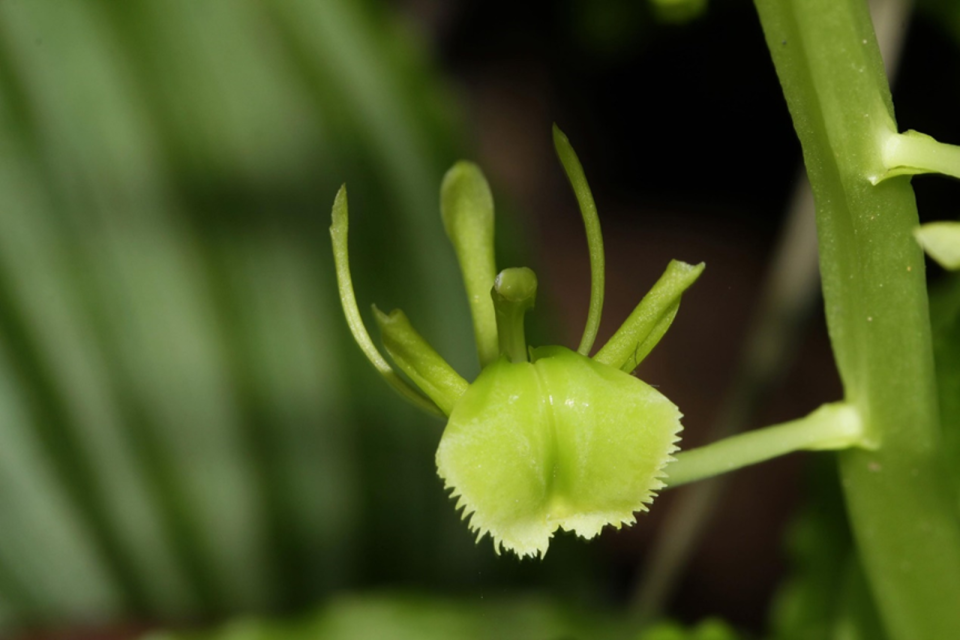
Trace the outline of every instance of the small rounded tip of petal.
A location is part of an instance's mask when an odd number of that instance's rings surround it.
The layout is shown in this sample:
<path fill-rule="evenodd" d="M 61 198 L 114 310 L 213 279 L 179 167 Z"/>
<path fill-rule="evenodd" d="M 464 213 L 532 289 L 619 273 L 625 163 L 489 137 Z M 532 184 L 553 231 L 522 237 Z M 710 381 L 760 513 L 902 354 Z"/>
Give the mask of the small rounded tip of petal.
<path fill-rule="evenodd" d="M 470 161 L 460 160 L 447 171 L 442 181 L 440 193 L 441 216 L 447 236 L 453 240 L 461 234 L 460 227 L 478 232 L 485 236 L 489 235 L 492 242 L 494 218 L 493 196 L 484 174 L 478 165 Z"/>
<path fill-rule="evenodd" d="M 341 185 L 336 194 L 333 207 L 335 211 L 347 207 L 348 201 L 347 187 L 345 183 Z"/>
<path fill-rule="evenodd" d="M 348 216 L 348 201 L 346 184 L 342 184 L 335 197 L 331 214 L 332 220 L 331 233 L 346 227 Z"/>
<path fill-rule="evenodd" d="M 562 141 L 569 144 L 568 139 L 566 135 L 560 128 L 556 123 L 552 123 L 552 134 L 555 145 Z"/>

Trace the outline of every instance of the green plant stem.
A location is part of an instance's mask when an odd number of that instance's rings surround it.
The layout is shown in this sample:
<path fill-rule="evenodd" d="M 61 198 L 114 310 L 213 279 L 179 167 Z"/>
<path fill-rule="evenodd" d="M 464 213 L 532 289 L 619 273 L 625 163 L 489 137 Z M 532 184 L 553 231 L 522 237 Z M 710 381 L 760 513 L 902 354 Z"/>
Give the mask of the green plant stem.
<path fill-rule="evenodd" d="M 597 209 L 582 166 L 573 148 L 565 134 L 554 123 L 553 128 L 553 137 L 555 149 L 567 176 L 579 206 L 584 223 L 588 244 L 591 273 L 591 291 L 588 315 L 581 341 L 577 351 L 582 355 L 588 356 L 593 347 L 598 332 L 603 306 L 605 283 L 605 261 L 602 236 Z"/>
<path fill-rule="evenodd" d="M 676 454 L 676 461 L 667 466 L 665 483 L 671 488 L 731 471 L 801 450 L 839 450 L 862 445 L 863 432 L 861 419 L 853 407 L 842 402 L 822 406 L 804 418 L 732 436 L 712 444 Z"/>
<path fill-rule="evenodd" d="M 923 258 L 911 232 L 919 221 L 908 177 L 896 177 L 874 185 L 870 177 L 883 174 L 882 141 L 897 130 L 890 96 L 866 4 L 860 0 L 755 0 L 761 22 L 802 147 L 816 201 L 822 283 L 831 341 L 847 399 L 863 417 L 866 436 L 878 446 L 872 451 L 852 449 L 838 454 L 851 524 L 871 590 L 891 640 L 936 640 L 960 634 L 960 598 L 960 524 L 942 463 Z"/>
<path fill-rule="evenodd" d="M 814 200 L 806 173 L 801 164 L 801 174 L 796 181 L 787 219 L 779 233 L 779 239 L 754 312 L 736 368 L 717 415 L 709 430 L 714 441 L 742 431 L 793 363 L 800 336 L 820 298 L 820 286 Z M 640 574 L 634 597 L 635 610 L 640 618 L 651 619 L 659 614 L 675 589 L 710 520 L 724 505 L 724 494 L 731 477 L 720 476 L 691 486 L 675 499 L 647 552 L 647 564 Z M 904 41 L 910 22 L 912 0 L 870 0 L 870 10 L 888 76 L 894 78 L 898 70 Z"/>

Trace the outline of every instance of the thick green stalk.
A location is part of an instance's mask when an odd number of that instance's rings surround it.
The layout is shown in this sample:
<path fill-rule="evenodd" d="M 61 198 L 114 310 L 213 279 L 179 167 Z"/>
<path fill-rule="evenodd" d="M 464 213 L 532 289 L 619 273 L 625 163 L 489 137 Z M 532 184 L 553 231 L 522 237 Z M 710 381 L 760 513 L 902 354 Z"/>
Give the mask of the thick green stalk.
<path fill-rule="evenodd" d="M 668 488 L 672 488 L 735 470 L 798 451 L 840 450 L 862 445 L 863 425 L 856 409 L 843 403 L 835 403 L 822 406 L 807 416 L 790 422 L 749 431 L 728 437 L 713 443 L 676 454 L 676 461 L 667 466 L 664 481 Z"/>
<path fill-rule="evenodd" d="M 960 524 L 942 467 L 923 257 L 910 232 L 918 223 L 915 200 L 907 177 L 895 177 L 875 185 L 870 180 L 884 173 L 882 141 L 897 130 L 891 100 L 867 7 L 863 0 L 755 0 L 758 12 L 803 150 L 816 200 L 823 286 L 830 336 L 848 402 L 859 410 L 875 451 L 849 450 L 839 456 L 851 523 L 870 586 L 892 640 L 933 640 L 960 635 Z"/>

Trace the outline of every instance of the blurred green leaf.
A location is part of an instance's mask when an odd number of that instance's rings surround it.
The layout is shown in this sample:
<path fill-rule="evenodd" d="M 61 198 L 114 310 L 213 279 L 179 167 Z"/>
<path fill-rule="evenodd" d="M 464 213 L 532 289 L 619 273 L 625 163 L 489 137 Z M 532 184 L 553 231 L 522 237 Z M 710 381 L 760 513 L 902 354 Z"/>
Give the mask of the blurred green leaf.
<path fill-rule="evenodd" d="M 687 628 L 677 622 L 669 621 L 658 623 L 640 633 L 636 640 L 736 640 L 741 637 L 727 624 L 721 620 L 715 619 L 708 619 L 701 622 L 692 628 Z"/>
<path fill-rule="evenodd" d="M 640 633 L 631 632 L 632 623 L 614 616 L 586 611 L 532 595 L 454 600 L 423 595 L 380 595 L 338 597 L 314 615 L 297 621 L 268 621 L 242 618 L 213 631 L 153 634 L 147 640 L 295 640 L 313 638 L 328 640 L 355 640 L 373 638 L 380 640 L 570 640 L 578 639 L 603 640 L 737 640 L 738 636 L 727 624 L 715 619 L 708 619 L 692 627 L 685 627 L 675 622 L 658 623 Z"/>
<path fill-rule="evenodd" d="M 468 313 L 439 217 L 437 189 L 459 146 L 449 101 L 415 42 L 380 3 L 339 0 L 262 3 L 251 0 L 91 2 L 0 3 L 0 372 L 0 617 L 9 626 L 93 622 L 128 616 L 165 619 L 300 607 L 345 586 L 375 583 L 395 572 L 437 582 L 445 572 L 488 566 L 440 519 L 449 507 L 431 464 L 439 433 L 395 405 L 350 347 L 338 310 L 324 214 L 339 183 L 357 187 L 359 291 L 368 302 L 395 291 L 418 319 L 430 338 L 458 366 L 472 361 Z M 385 263 L 415 265 L 407 270 L 383 269 Z"/>
<path fill-rule="evenodd" d="M 850 553 L 845 565 L 843 578 L 840 587 L 840 596 L 838 604 L 838 613 L 833 625 L 831 639 L 836 640 L 884 640 L 887 636 L 880 619 L 861 566 L 854 553 Z"/>
<path fill-rule="evenodd" d="M 960 492 L 960 467 L 957 463 L 960 459 L 960 275 L 951 275 L 944 278 L 931 289 L 930 300 L 930 311 L 934 353 L 945 454 L 944 459 L 955 480 L 956 487 Z"/>
<path fill-rule="evenodd" d="M 212 632 L 152 635 L 149 640 L 296 640 L 300 638 L 322 638 L 326 640 L 351 640 L 370 638 L 381 640 L 528 640 L 532 638 L 555 639 L 589 638 L 600 640 L 626 637 L 625 627 L 608 618 L 583 612 L 532 596 L 465 600 L 451 600 L 409 595 L 398 596 L 383 595 L 379 596 L 340 597 L 328 604 L 316 615 L 297 622 L 272 622 L 252 620 L 238 620 Z"/>
<path fill-rule="evenodd" d="M 847 522 L 834 459 L 823 457 L 812 461 L 808 469 L 807 484 L 810 503 L 793 522 L 787 536 L 787 542 L 792 568 L 791 576 L 777 594 L 772 608 L 771 637 L 777 640 L 851 640 L 872 638 L 883 639 L 881 626 L 855 554 Z"/>

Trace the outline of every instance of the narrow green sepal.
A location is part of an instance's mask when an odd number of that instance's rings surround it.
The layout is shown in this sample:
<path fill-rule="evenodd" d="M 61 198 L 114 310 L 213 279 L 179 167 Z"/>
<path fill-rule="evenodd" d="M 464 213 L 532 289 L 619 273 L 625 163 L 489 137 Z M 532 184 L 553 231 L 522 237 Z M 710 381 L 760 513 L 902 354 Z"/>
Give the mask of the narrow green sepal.
<path fill-rule="evenodd" d="M 469 385 L 433 348 L 412 326 L 407 317 L 401 310 L 397 309 L 385 314 L 374 305 L 373 310 L 380 329 L 384 347 L 391 358 L 396 364 L 439 408 L 445 415 L 449 416 L 455 405 Z"/>
<path fill-rule="evenodd" d="M 526 311 L 533 309 L 537 288 L 537 279 L 535 273 L 527 267 L 505 269 L 496 277 L 494 286 L 490 292 L 495 311 L 500 353 L 507 356 L 511 362 L 526 362 L 529 356 L 525 338 L 524 319 Z"/>
<path fill-rule="evenodd" d="M 453 246 L 459 263 L 473 321 L 475 339 L 481 366 L 485 366 L 498 357 L 498 342 L 495 316 L 490 294 L 496 275 L 494 240 L 494 204 L 489 186 L 480 168 L 471 162 L 459 161 L 447 172 L 441 186 L 441 214 L 445 231 Z"/>
<path fill-rule="evenodd" d="M 348 245 L 349 220 L 347 190 L 344 184 L 337 193 L 332 209 L 332 224 L 330 229 L 340 300 L 348 326 L 354 339 L 368 360 L 386 381 L 403 397 L 420 408 L 434 415 L 443 415 L 439 407 L 397 375 L 376 348 L 361 318 L 355 295 L 350 271 Z"/>
<path fill-rule="evenodd" d="M 899 176 L 935 173 L 960 178 L 960 147 L 940 142 L 928 135 L 911 130 L 901 133 L 888 133 L 882 142 L 881 156 L 886 172 L 882 175 L 870 177 L 871 183 L 875 185 L 889 178 Z"/>
<path fill-rule="evenodd" d="M 955 271 L 960 269 L 960 222 L 935 222 L 922 225 L 914 230 L 914 236 L 929 256 L 945 269 Z"/>
<path fill-rule="evenodd" d="M 652 350 L 665 334 L 677 313 L 682 295 L 699 277 L 705 268 L 705 264 L 692 265 L 672 259 L 662 276 L 644 297 L 620 328 L 594 357 L 598 362 L 621 369 L 628 372 L 633 371 Z"/>
<path fill-rule="evenodd" d="M 595 341 L 601 319 L 605 285 L 605 261 L 601 229 L 597 209 L 582 166 L 566 135 L 554 123 L 553 128 L 553 139 L 556 152 L 567 176 L 579 206 L 587 237 L 591 272 L 591 292 L 587 319 L 581 341 L 577 351 L 582 355 L 589 355 Z"/>

